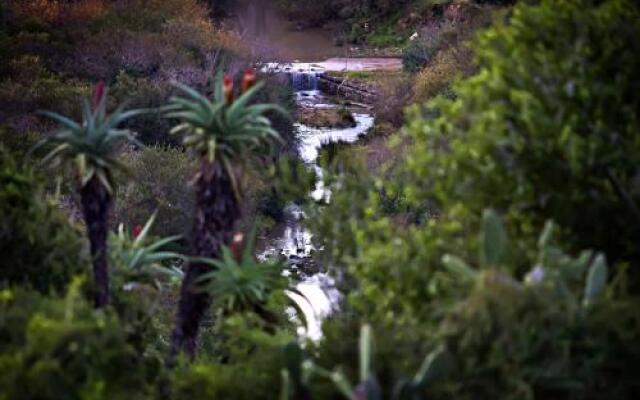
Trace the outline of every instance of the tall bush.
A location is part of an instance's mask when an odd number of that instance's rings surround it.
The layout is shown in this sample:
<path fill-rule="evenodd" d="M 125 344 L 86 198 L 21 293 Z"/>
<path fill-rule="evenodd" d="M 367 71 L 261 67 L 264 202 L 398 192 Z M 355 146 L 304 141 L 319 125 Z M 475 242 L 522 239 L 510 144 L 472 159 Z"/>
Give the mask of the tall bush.
<path fill-rule="evenodd" d="M 53 292 L 64 292 L 73 276 L 86 274 L 89 270 L 87 260 L 82 259 L 82 245 L 78 236 L 65 216 L 52 201 L 47 199 L 41 178 L 36 176 L 31 169 L 19 166 L 10 153 L 0 144 L 0 225 L 0 282 L 9 286 L 25 286 L 46 294 Z"/>
<path fill-rule="evenodd" d="M 510 228 L 528 235 L 541 226 L 546 218 L 551 217 L 570 232 L 564 238 L 577 247 L 591 247 L 606 251 L 614 261 L 637 262 L 640 254 L 636 245 L 640 236 L 639 214 L 640 188 L 637 183 L 640 146 L 639 128 L 640 92 L 640 45 L 635 38 L 640 34 L 640 9 L 635 2 L 624 0 L 595 1 L 581 0 L 559 2 L 548 0 L 536 5 L 520 4 L 514 8 L 510 22 L 499 24 L 483 34 L 476 45 L 477 53 L 481 68 L 478 74 L 454 87 L 458 97 L 454 102 L 441 99 L 429 106 L 440 115 L 434 121 L 429 120 L 433 114 L 414 109 L 408 130 L 415 141 L 415 149 L 410 159 L 410 167 L 428 190 L 408 190 L 413 197 L 433 199 L 453 219 L 474 218 L 484 206 L 492 205 L 506 212 Z"/>

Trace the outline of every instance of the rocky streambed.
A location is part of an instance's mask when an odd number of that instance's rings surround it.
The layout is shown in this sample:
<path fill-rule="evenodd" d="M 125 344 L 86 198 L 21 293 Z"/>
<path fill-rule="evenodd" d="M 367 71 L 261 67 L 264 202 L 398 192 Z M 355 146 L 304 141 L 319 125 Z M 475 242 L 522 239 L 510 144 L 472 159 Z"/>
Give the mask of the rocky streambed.
<path fill-rule="evenodd" d="M 322 91 L 320 82 L 326 70 L 317 64 L 268 65 L 271 71 L 287 74 L 296 92 L 297 103 L 305 116 L 295 126 L 297 137 L 297 151 L 301 160 L 321 178 L 323 171 L 316 163 L 322 146 L 333 142 L 354 143 L 374 126 L 374 118 L 365 107 L 339 105 Z M 286 274 L 297 274 L 301 279 L 296 288 L 303 296 L 293 293 L 289 294 L 304 313 L 307 324 L 299 329 L 300 334 L 313 340 L 321 338 L 321 325 L 323 320 L 337 309 L 341 296 L 332 277 L 320 266 L 315 265 L 312 255 L 314 248 L 311 234 L 304 226 L 305 215 L 303 209 L 295 203 L 290 203 L 285 208 L 284 221 L 272 232 L 260 257 L 264 259 L 271 257 L 283 256 L 289 261 L 289 269 Z M 314 191 L 309 194 L 311 201 L 329 201 L 330 194 L 327 188 L 322 187 L 320 179 Z M 322 119 L 309 119 L 309 112 L 328 116 L 325 122 L 330 126 L 323 126 Z M 337 115 L 336 120 L 330 115 Z"/>

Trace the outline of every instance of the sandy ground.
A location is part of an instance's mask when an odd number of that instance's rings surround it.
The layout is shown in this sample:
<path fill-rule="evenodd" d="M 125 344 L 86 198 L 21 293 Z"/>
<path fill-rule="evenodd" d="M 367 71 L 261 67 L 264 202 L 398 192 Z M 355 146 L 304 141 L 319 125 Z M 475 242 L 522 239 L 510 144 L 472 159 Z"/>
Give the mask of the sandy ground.
<path fill-rule="evenodd" d="M 402 69 L 402 60 L 398 58 L 330 58 L 325 61 L 317 63 L 327 71 L 333 72 L 348 71 L 394 71 Z"/>

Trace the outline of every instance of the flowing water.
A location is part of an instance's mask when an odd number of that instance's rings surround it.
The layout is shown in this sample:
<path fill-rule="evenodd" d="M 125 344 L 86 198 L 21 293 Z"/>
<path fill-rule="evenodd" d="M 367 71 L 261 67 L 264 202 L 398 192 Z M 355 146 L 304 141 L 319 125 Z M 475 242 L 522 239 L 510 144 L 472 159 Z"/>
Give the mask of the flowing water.
<path fill-rule="evenodd" d="M 286 205 L 284 222 L 277 228 L 268 242 L 265 250 L 261 255 L 261 259 L 281 255 L 289 259 L 290 269 L 285 274 L 290 274 L 296 269 L 302 279 L 296 288 L 303 296 L 292 292 L 288 294 L 297 303 L 305 315 L 307 326 L 300 328 L 299 333 L 313 340 L 321 338 L 321 322 L 336 309 L 341 296 L 332 277 L 325 272 L 306 272 L 303 266 L 309 264 L 314 249 L 311 233 L 305 228 L 303 223 L 305 216 L 301 207 L 293 203 Z M 333 142 L 354 143 L 372 127 L 375 121 L 371 114 L 353 109 L 356 127 L 346 129 L 318 128 L 307 126 L 300 123 L 295 124 L 298 142 L 298 155 L 309 168 L 314 170 L 319 179 L 322 175 L 322 170 L 317 163 L 320 149 L 325 144 Z M 318 76 L 325 71 L 315 64 L 268 65 L 269 70 L 288 74 L 296 93 L 296 98 L 300 107 L 309 108 L 334 108 L 338 105 L 333 103 L 318 90 Z M 330 191 L 322 186 L 320 179 L 310 196 L 314 201 L 330 201 Z"/>

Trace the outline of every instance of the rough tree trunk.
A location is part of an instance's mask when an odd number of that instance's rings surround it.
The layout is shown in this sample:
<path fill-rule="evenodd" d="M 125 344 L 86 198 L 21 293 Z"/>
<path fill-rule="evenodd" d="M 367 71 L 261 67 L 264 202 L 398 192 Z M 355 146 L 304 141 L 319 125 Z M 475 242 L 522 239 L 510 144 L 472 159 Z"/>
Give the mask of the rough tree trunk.
<path fill-rule="evenodd" d="M 111 196 L 105 187 L 101 183 L 98 178 L 94 177 L 80 190 L 83 215 L 85 220 L 88 234 L 93 265 L 94 280 L 96 293 L 95 294 L 95 308 L 105 308 L 109 303 L 109 276 L 107 258 L 107 246 L 108 224 L 109 213 L 111 204 Z"/>
<path fill-rule="evenodd" d="M 199 177 L 196 183 L 196 203 L 191 242 L 191 256 L 219 258 L 222 244 L 229 245 L 232 239 L 234 223 L 241 215 L 240 205 L 234 193 L 232 184 L 226 171 L 219 162 L 210 163 L 203 162 L 200 169 Z M 169 366 L 173 365 L 178 354 L 183 352 L 192 359 L 195 355 L 199 330 L 202 320 L 211 302 L 210 295 L 196 291 L 196 282 L 199 277 L 211 270 L 211 266 L 199 263 L 189 263 L 182 285 L 177 315 L 171 339 L 170 353 L 167 362 Z"/>

